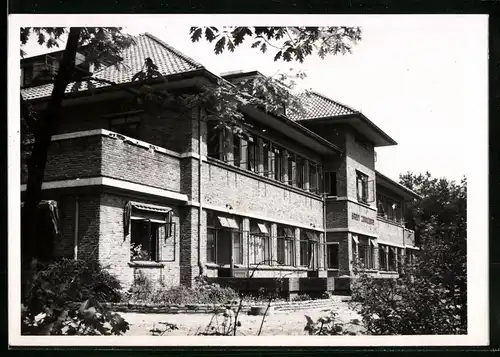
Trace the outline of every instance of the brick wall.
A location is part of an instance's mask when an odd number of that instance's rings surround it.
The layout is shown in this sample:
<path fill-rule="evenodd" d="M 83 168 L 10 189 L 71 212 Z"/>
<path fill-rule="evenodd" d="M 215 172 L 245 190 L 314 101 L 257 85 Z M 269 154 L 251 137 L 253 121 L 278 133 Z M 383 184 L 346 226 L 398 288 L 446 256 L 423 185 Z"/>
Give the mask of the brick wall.
<path fill-rule="evenodd" d="M 321 199 L 315 198 L 310 195 L 298 193 L 275 185 L 257 178 L 250 177 L 237 171 L 233 171 L 212 163 L 203 164 L 203 180 L 204 200 L 205 204 L 223 207 L 228 203 L 235 210 L 246 212 L 268 217 L 269 221 L 280 220 L 296 221 L 306 225 L 313 224 L 318 227 L 322 227 L 323 223 L 322 217 L 323 205 Z"/>
<path fill-rule="evenodd" d="M 79 222 L 78 226 L 79 230 L 78 239 L 78 258 L 80 259 L 94 261 L 99 261 L 100 255 L 99 245 L 101 217 L 100 196 L 98 192 L 94 192 L 83 195 L 79 198 Z"/>
<path fill-rule="evenodd" d="M 140 114 L 141 122 L 137 139 L 145 141 L 154 145 L 166 148 L 175 151 L 184 152 L 192 150 L 191 139 L 191 133 L 192 127 L 191 118 L 191 113 L 181 114 L 171 111 L 164 111 L 158 115 L 152 113 L 148 114 L 146 113 Z M 110 125 L 110 120 L 102 117 L 107 115 L 132 111 L 140 109 L 135 99 L 122 99 L 116 100 L 109 100 L 105 102 L 97 102 L 63 108 L 63 120 L 59 128 L 58 133 L 69 133 L 79 131 L 97 129 L 106 129 L 111 130 Z"/>
<path fill-rule="evenodd" d="M 140 272 L 154 281 L 162 280 L 168 286 L 175 286 L 180 284 L 180 270 L 179 266 L 180 258 L 180 225 L 178 208 L 174 205 L 165 201 L 147 199 L 139 197 L 121 195 L 110 193 L 102 193 L 100 197 L 100 215 L 101 219 L 100 226 L 101 238 L 99 244 L 99 260 L 103 266 L 108 266 L 109 271 L 120 279 L 125 287 L 130 286 L 133 282 L 134 276 Z M 126 203 L 131 200 L 143 203 L 154 204 L 164 206 L 174 210 L 173 221 L 175 224 L 175 228 L 173 232 L 173 237 L 160 240 L 160 257 L 164 259 L 160 261 L 165 267 L 130 267 L 130 234 L 125 237 L 123 229 L 123 209 Z"/>
<path fill-rule="evenodd" d="M 376 235 L 378 231 L 377 219 L 377 215 L 376 211 L 361 204 L 354 202 L 349 201 L 347 205 L 348 209 L 348 225 L 349 229 L 358 232 L 362 232 L 368 235 Z"/>
<path fill-rule="evenodd" d="M 100 176 L 101 165 L 102 139 L 98 136 L 91 136 L 53 142 L 49 149 L 45 173 L 44 181 L 49 181 L 70 179 L 92 177 Z"/>
<path fill-rule="evenodd" d="M 180 280 L 183 285 L 191 286 L 193 283 L 195 278 L 199 275 L 200 271 L 198 264 L 198 216 L 199 212 L 197 207 L 182 207 L 180 210 L 180 235 L 182 238 L 180 242 Z M 200 257 L 206 257 L 206 247 L 205 252 L 201 252 Z"/>
<path fill-rule="evenodd" d="M 50 181 L 102 176 L 119 179 L 178 192 L 181 190 L 181 172 L 179 159 L 168 154 L 158 151 L 146 148 L 124 140 L 103 135 L 94 135 L 57 141 L 53 142 L 49 151 L 44 181 Z"/>
<path fill-rule="evenodd" d="M 101 176 L 109 177 L 179 192 L 180 190 L 180 177 L 181 175 L 179 159 L 164 153 L 135 145 L 124 141 L 120 139 L 114 139 L 106 136 L 102 136 L 102 151 Z"/>
<path fill-rule="evenodd" d="M 326 242 L 328 243 L 339 242 L 339 273 L 340 275 L 349 273 L 350 268 L 350 264 L 351 248 L 349 242 L 349 236 L 348 232 L 326 232 Z"/>
<path fill-rule="evenodd" d="M 336 201 L 331 199 L 327 199 L 326 204 L 326 228 L 348 228 L 348 217 L 347 200 L 342 200 Z"/>

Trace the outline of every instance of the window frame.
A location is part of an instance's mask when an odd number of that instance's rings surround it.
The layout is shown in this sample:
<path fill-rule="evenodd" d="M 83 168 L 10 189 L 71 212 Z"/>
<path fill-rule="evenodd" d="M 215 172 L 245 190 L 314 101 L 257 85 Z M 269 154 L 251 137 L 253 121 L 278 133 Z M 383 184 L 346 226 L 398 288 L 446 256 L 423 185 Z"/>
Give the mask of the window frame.
<path fill-rule="evenodd" d="M 248 236 L 249 240 L 248 249 L 252 249 L 250 247 L 253 241 L 253 249 L 252 251 L 253 255 L 250 255 L 250 259 L 249 264 L 255 264 L 253 265 L 261 264 L 270 265 L 272 257 L 272 249 L 269 225 L 267 222 L 259 221 L 254 219 L 250 219 L 250 230 Z M 259 225 L 263 225 L 267 231 L 267 233 L 263 232 Z M 257 261 L 257 256 L 262 257 L 262 261 Z M 259 247 L 257 246 L 256 241 L 260 242 L 259 243 Z"/>
<path fill-rule="evenodd" d="M 325 253 L 326 255 L 325 259 L 326 265 L 327 270 L 339 270 L 340 268 L 340 248 L 339 250 L 340 245 L 339 242 L 328 242 L 324 245 L 326 245 Z M 333 246 L 335 246 L 337 251 L 336 254 L 336 267 L 334 267 L 330 266 L 330 258 L 329 249 Z"/>
<path fill-rule="evenodd" d="M 296 267 L 296 260 L 295 256 L 296 250 L 295 241 L 294 228 L 288 226 L 277 224 L 277 260 L 280 265 L 291 266 Z M 287 234 L 287 230 L 290 230 L 291 235 Z M 281 262 L 281 255 L 283 255 L 283 259 Z M 282 248 L 282 253 L 280 249 L 280 248 Z"/>
<path fill-rule="evenodd" d="M 231 264 L 230 258 L 232 253 L 234 264 L 243 264 L 243 242 L 242 219 L 241 217 L 234 215 L 229 215 L 210 210 L 206 210 L 207 214 L 206 228 L 207 230 L 207 240 L 206 259 L 207 263 L 211 263 L 221 265 Z M 232 242 L 228 245 L 233 248 L 233 252 L 229 251 L 229 263 L 222 263 L 218 261 L 219 252 L 219 248 L 225 246 L 219 242 L 222 239 L 227 238 L 228 234 Z M 239 228 L 232 228 L 230 224 L 226 226 L 223 225 L 220 218 L 224 218 L 229 222 L 234 220 Z M 212 236 L 212 242 L 209 249 L 209 236 Z M 235 237 L 239 243 L 236 246 L 235 242 Z M 238 249 L 234 248 L 237 246 L 239 247 Z M 224 238 L 223 234 L 227 235 Z M 237 254 L 234 253 L 236 249 Z"/>
<path fill-rule="evenodd" d="M 356 170 L 356 186 L 357 198 L 358 202 L 361 202 L 366 204 L 369 203 L 368 181 L 369 178 L 368 175 L 358 170 Z M 361 185 L 361 193 L 360 190 L 360 183 Z"/>

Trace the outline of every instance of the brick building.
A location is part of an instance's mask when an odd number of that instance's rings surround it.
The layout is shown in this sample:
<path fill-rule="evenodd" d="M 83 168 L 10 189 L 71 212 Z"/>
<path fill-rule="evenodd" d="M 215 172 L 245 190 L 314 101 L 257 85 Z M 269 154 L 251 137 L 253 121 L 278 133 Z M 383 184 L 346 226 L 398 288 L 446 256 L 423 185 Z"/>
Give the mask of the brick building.
<path fill-rule="evenodd" d="M 413 232 L 405 228 L 402 220 L 405 203 L 419 196 L 375 170 L 375 147 L 393 145 L 397 143 L 358 111 L 316 93 L 301 97 L 307 113 L 299 115 L 272 115 L 251 107 L 242 108 L 252 127 L 246 139 L 220 131 L 196 108 L 185 115 L 164 111 L 155 116 L 140 110 L 135 97 L 125 91 L 100 83 L 91 91 L 83 82 L 78 91 L 68 93 L 63 106 L 64 119 L 50 147 L 43 188 L 45 198 L 56 201 L 59 209 L 61 231 L 53 243 L 54 256 L 97 260 L 128 287 L 139 270 L 154 280 L 162 279 L 167 285 L 189 284 L 201 273 L 211 277 L 243 277 L 255 269 L 254 277 L 333 277 L 352 274 L 352 260 L 357 255 L 376 276 L 394 276 L 398 271 L 398 259 L 416 250 Z M 200 64 L 149 34 L 137 36 L 136 44 L 124 52 L 121 58 L 109 59 L 122 62 L 128 66 L 120 70 L 111 65 L 95 73 L 97 77 L 127 85 L 149 56 L 169 81 L 152 85 L 180 92 L 196 90 L 201 85 L 213 85 L 218 78 Z M 57 64 L 58 52 L 50 56 L 40 56 L 22 60 L 22 96 L 36 107 L 44 107 L 53 85 L 39 80 L 44 70 L 51 71 Z M 225 74 L 224 80 L 234 81 L 259 72 Z M 78 56 L 80 69 L 91 72 L 83 53 Z M 26 169 L 23 163 L 21 193 L 25 190 Z"/>

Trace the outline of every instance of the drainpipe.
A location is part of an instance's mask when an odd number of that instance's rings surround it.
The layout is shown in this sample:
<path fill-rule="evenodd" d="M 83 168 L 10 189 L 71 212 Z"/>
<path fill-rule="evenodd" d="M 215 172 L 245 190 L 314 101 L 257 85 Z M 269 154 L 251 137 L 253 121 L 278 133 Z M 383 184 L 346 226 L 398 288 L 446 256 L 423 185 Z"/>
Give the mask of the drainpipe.
<path fill-rule="evenodd" d="M 323 267 L 326 271 L 327 269 L 327 248 L 326 244 L 327 240 L 326 223 L 326 194 L 322 194 L 323 200 L 323 221 L 324 237 L 322 250 L 323 250 Z M 327 271 L 327 275 L 328 277 L 328 273 Z"/>
<path fill-rule="evenodd" d="M 79 226 L 79 197 L 75 195 L 75 221 L 74 240 L 74 259 L 77 260 L 78 258 L 78 246 Z"/>
<path fill-rule="evenodd" d="M 205 270 L 201 258 L 202 223 L 203 202 L 202 193 L 202 142 L 201 121 L 201 117 L 202 113 L 201 108 L 198 107 L 198 140 L 199 138 L 198 149 L 199 160 L 198 169 L 198 198 L 199 204 L 198 227 L 198 263 L 200 275 L 204 275 Z"/>

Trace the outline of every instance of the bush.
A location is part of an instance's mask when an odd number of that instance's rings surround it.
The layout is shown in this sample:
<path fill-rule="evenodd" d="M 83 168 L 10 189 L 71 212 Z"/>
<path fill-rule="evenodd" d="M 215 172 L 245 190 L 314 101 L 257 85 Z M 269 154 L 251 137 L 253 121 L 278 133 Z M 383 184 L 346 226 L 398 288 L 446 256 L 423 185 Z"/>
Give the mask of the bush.
<path fill-rule="evenodd" d="M 238 298 L 238 293 L 229 287 L 223 288 L 216 284 L 208 284 L 204 278 L 200 277 L 196 279 L 194 287 L 190 288 L 182 285 L 169 288 L 165 288 L 162 282 L 155 286 L 150 280 L 141 273 L 139 273 L 136 278 L 133 285 L 130 290 L 130 301 L 148 303 L 167 305 L 172 304 L 178 305 L 193 304 L 224 304 Z"/>
<path fill-rule="evenodd" d="M 372 278 L 359 270 L 357 279 L 352 286 L 353 294 L 353 303 L 357 306 L 367 329 L 371 334 L 382 335 L 435 334 L 467 334 L 465 254 L 454 254 L 456 241 L 436 243 L 436 239 L 429 239 L 423 236 L 424 243 L 423 250 L 417 258 L 413 266 L 405 264 L 403 272 L 395 279 Z"/>
<path fill-rule="evenodd" d="M 123 334 L 128 328 L 128 324 L 120 315 L 109 312 L 100 304 L 103 302 L 120 300 L 120 285 L 117 279 L 104 270 L 97 263 L 64 259 L 46 266 L 40 264 L 32 270 L 32 278 L 22 302 L 22 334 L 76 335 L 82 334 L 91 335 Z"/>

